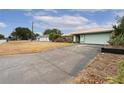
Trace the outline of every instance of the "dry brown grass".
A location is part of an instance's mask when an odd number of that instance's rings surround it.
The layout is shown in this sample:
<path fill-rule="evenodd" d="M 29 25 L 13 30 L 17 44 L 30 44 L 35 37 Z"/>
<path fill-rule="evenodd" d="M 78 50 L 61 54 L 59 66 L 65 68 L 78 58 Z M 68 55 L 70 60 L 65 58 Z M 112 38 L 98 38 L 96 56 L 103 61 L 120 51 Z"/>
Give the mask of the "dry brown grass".
<path fill-rule="evenodd" d="M 7 55 L 16 54 L 29 53 L 33 53 L 45 51 L 49 49 L 57 48 L 66 46 L 71 45 L 73 44 L 71 43 L 61 43 L 47 42 L 38 42 L 32 41 L 34 42 L 28 41 L 10 41 L 10 42 L 0 45 L 0 55 Z"/>
<path fill-rule="evenodd" d="M 107 81 L 109 80 L 106 78 L 111 77 L 112 77 L 116 75 L 117 73 L 118 68 L 117 67 L 117 62 L 121 61 L 119 60 L 124 60 L 124 55 L 113 54 L 105 53 L 101 54 L 103 53 L 101 53 L 97 55 L 91 62 L 87 67 L 84 67 L 86 68 L 82 70 L 76 78 L 71 82 L 76 83 L 81 84 L 79 83 L 88 84 L 86 83 L 91 84 L 97 83 L 99 84 L 104 83 L 108 83 Z"/>

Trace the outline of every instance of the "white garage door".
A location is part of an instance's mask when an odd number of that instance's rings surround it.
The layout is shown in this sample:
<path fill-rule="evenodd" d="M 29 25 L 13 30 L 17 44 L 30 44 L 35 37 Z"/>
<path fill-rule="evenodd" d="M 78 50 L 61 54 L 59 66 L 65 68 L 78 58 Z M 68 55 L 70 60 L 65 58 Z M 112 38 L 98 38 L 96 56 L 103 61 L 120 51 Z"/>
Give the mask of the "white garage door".
<path fill-rule="evenodd" d="M 80 35 L 80 43 L 84 43 L 93 44 L 108 44 L 109 38 L 110 40 L 110 35 L 112 34 L 109 33 L 93 33 L 95 34 L 90 34 Z"/>

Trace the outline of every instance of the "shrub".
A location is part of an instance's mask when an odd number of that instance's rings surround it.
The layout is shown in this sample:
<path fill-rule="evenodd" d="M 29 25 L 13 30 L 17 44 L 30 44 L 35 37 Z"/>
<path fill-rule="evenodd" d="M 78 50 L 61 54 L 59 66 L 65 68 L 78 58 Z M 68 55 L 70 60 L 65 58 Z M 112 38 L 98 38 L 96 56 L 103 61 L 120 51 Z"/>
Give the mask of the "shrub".
<path fill-rule="evenodd" d="M 52 41 L 56 41 L 54 40 L 60 37 L 60 35 L 59 34 L 51 33 L 49 35 L 49 39 Z"/>
<path fill-rule="evenodd" d="M 124 35 L 122 34 L 119 35 L 109 41 L 110 44 L 114 46 L 119 46 L 119 45 L 123 46 L 124 44 Z"/>
<path fill-rule="evenodd" d="M 71 44 L 72 40 L 72 37 L 60 37 L 54 40 L 56 42 L 70 42 Z"/>
<path fill-rule="evenodd" d="M 112 36 L 109 42 L 111 45 L 115 46 L 124 45 L 124 16 L 121 18 L 120 19 L 118 22 L 118 25 L 114 25 L 113 28 L 114 29 L 112 33 Z"/>

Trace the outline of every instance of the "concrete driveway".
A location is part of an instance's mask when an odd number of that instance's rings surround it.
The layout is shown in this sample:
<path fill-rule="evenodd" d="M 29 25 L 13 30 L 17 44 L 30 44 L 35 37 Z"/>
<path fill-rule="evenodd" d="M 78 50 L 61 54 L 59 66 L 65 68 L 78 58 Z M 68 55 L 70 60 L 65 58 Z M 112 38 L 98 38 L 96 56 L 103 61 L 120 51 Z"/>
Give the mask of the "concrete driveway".
<path fill-rule="evenodd" d="M 73 45 L 75 46 L 70 46 L 62 48 L 59 48 L 40 53 L 26 54 L 13 55 L 5 56 L 0 56 L 0 83 L 7 83 L 11 84 L 16 83 L 32 83 L 50 83 L 69 83 L 79 72 L 84 67 L 88 64 L 91 59 L 93 59 L 100 50 L 100 46 L 94 45 Z"/>

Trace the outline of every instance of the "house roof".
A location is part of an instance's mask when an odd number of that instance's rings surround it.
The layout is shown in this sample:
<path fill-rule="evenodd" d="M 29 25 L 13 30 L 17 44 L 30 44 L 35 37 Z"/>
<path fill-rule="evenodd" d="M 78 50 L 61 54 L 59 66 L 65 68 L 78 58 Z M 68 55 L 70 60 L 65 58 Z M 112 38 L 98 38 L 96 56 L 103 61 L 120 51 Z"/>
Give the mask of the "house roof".
<path fill-rule="evenodd" d="M 96 33 L 107 32 L 111 32 L 113 30 L 109 28 L 93 28 L 91 29 L 85 29 L 73 32 L 69 33 L 72 35 L 77 34 L 83 34 L 92 33 Z"/>

